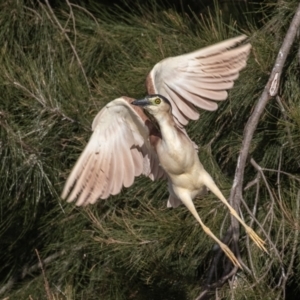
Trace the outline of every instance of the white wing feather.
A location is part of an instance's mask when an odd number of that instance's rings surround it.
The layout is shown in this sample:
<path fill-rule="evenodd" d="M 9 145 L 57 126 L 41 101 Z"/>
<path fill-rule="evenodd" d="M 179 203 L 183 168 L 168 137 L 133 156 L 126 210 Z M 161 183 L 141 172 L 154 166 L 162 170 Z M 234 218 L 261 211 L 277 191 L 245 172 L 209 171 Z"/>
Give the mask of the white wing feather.
<path fill-rule="evenodd" d="M 165 174 L 159 165 L 157 156 L 149 141 L 149 129 L 144 122 L 146 117 L 140 108 L 134 107 L 129 104 L 131 100 L 124 98 L 116 99 L 107 104 L 97 115 L 94 120 L 92 125 L 93 133 L 88 143 L 74 167 L 66 183 L 62 194 L 62 198 L 67 198 L 68 203 L 77 199 L 76 204 L 78 206 L 96 202 L 97 199 L 105 199 L 120 192 L 123 186 L 128 187 L 132 185 L 135 177 L 144 174 L 152 179 L 161 178 Z"/>
<path fill-rule="evenodd" d="M 199 114 L 196 109 L 196 107 L 211 111 L 215 110 L 219 107 L 215 101 L 221 101 L 226 99 L 228 95 L 226 90 L 232 88 L 239 75 L 239 71 L 244 68 L 251 48 L 251 44 L 247 44 L 233 48 L 247 37 L 243 35 L 238 37 L 226 40 L 220 43 L 186 54 L 179 56 L 166 58 L 155 65 L 149 74 L 147 80 L 147 88 L 149 94 L 160 94 L 168 98 L 171 103 L 173 116 L 177 124 L 181 126 L 187 124 L 190 119 L 195 120 L 199 118 Z"/>

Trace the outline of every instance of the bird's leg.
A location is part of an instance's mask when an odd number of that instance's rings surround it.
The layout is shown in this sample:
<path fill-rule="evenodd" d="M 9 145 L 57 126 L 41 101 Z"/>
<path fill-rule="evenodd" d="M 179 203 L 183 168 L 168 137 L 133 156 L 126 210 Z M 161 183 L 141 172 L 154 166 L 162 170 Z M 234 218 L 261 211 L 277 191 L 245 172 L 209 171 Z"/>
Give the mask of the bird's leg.
<path fill-rule="evenodd" d="M 237 213 L 228 202 L 213 180 L 210 175 L 206 172 L 206 173 L 207 174 L 203 175 L 203 182 L 207 188 L 217 196 L 228 208 L 231 214 L 242 224 L 250 238 L 255 242 L 258 247 L 268 253 L 268 252 L 264 245 L 265 243 L 255 232 L 252 228 L 245 224 L 245 222 L 241 219 Z"/>
<path fill-rule="evenodd" d="M 232 262 L 235 266 L 237 266 L 242 269 L 242 267 L 238 260 L 234 254 L 229 248 L 229 247 L 220 241 L 212 232 L 202 221 L 196 210 L 193 202 L 188 192 L 184 192 L 184 190 L 179 190 L 176 194 L 193 215 L 200 224 L 206 234 L 208 234 L 220 247 L 227 256 Z"/>

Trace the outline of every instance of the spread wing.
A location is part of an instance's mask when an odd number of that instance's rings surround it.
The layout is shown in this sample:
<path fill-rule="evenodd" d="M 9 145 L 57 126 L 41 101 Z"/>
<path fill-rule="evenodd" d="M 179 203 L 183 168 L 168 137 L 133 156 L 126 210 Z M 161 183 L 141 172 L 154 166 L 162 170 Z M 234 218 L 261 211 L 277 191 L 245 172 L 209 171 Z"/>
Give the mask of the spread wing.
<path fill-rule="evenodd" d="M 221 101 L 226 99 L 228 95 L 226 90 L 231 89 L 239 75 L 239 71 L 244 68 L 251 48 L 251 44 L 246 44 L 238 47 L 234 47 L 247 37 L 243 35 L 238 37 L 226 40 L 220 43 L 183 55 L 164 59 L 155 65 L 147 77 L 146 83 L 148 94 L 161 94 L 170 100 L 175 121 L 179 125 L 186 125 L 190 119 L 195 120 L 199 118 L 199 114 L 196 107 L 211 111 L 215 110 L 219 107 L 215 101 Z"/>
<path fill-rule="evenodd" d="M 132 185 L 135 177 L 143 174 L 149 177 L 153 180 L 164 176 L 164 172 L 159 165 L 159 161 L 153 146 L 161 139 L 160 135 L 152 124 L 143 112 L 141 108 L 130 105 L 132 99 L 125 97 L 121 97 L 110 102 L 98 113 L 94 120 L 92 125 L 93 133 L 87 145 L 79 158 L 67 180 L 62 194 L 62 198 L 67 198 L 68 203 L 77 199 L 76 205 L 86 205 L 89 203 L 95 203 L 98 198 L 105 199 L 120 192 L 123 186 L 128 187 Z"/>

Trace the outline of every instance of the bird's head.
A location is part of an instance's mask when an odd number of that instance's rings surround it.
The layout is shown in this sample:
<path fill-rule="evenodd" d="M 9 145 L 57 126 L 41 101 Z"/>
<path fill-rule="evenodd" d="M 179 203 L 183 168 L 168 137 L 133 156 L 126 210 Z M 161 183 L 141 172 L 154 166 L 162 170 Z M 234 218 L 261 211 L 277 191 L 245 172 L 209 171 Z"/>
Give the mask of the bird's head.
<path fill-rule="evenodd" d="M 171 111 L 171 105 L 169 100 L 165 97 L 159 94 L 152 94 L 154 95 L 149 95 L 142 99 L 136 100 L 131 103 L 131 104 L 142 107 L 147 111 L 154 116 L 157 116 L 158 114 L 166 112 L 166 113 L 170 113 Z"/>

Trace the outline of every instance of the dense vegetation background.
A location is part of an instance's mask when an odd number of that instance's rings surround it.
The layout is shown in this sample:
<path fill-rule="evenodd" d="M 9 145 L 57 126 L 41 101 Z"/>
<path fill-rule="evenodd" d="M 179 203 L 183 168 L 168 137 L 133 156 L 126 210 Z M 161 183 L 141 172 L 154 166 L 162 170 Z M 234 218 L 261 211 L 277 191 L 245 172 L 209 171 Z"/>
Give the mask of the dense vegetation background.
<path fill-rule="evenodd" d="M 229 196 L 246 123 L 266 84 L 279 49 L 298 4 L 297 0 L 264 1 L 250 4 L 246 1 L 180 1 L 170 4 L 152 1 L 104 2 L 100 4 L 96 1 L 10 1 L 0 3 L 0 188 L 0 297 L 7 299 L 195 299 L 204 292 L 201 299 L 211 296 L 216 299 L 295 299 L 300 292 L 299 230 L 300 182 L 300 85 L 299 74 L 300 56 L 298 35 L 286 61 L 278 95 L 270 100 L 263 113 L 253 139 L 245 172 L 244 188 L 240 213 L 266 241 L 269 255 L 261 252 L 242 231 L 238 243 L 244 270 L 234 272 L 228 279 L 224 277 L 231 271 L 224 257 L 219 257 L 212 240 L 208 238 L 184 207 L 173 210 L 166 208 L 167 191 L 165 182 L 152 182 L 145 178 L 139 178 L 131 188 L 92 207 L 78 209 L 61 201 L 59 196 L 66 178 L 89 138 L 92 119 L 104 104 L 122 95 L 140 97 L 145 94 L 144 81 L 146 75 L 155 63 L 165 57 L 181 54 L 243 33 L 248 35 L 253 48 L 249 62 L 226 102 L 221 103 L 217 112 L 201 112 L 200 121 L 189 124 L 188 131 L 191 137 L 199 146 L 199 156 L 207 170 L 212 174 L 225 196 Z M 227 210 L 212 194 L 194 202 L 204 222 L 220 237 L 228 236 L 230 221 Z"/>

